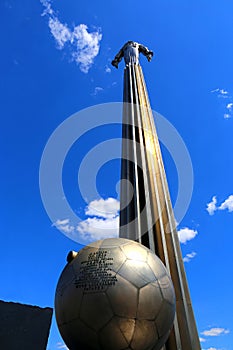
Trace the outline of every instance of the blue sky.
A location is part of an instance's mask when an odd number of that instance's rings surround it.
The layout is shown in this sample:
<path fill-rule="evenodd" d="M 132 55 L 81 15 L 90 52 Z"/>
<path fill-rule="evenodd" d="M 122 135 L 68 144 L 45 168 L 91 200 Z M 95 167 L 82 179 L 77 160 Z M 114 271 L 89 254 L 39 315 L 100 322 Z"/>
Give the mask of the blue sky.
<path fill-rule="evenodd" d="M 196 318 L 203 350 L 233 350 L 232 258 L 232 244 L 233 193 L 232 182 L 233 162 L 232 158 L 233 104 L 233 49 L 232 44 L 233 22 L 233 3 L 227 0 L 221 1 L 167 1 L 93 1 L 83 2 L 59 0 L 51 2 L 3 0 L 0 5 L 1 47 L 1 146 L 3 161 L 1 187 L 2 236 L 0 273 L 1 277 L 0 299 L 53 307 L 56 284 L 69 250 L 78 250 L 81 246 L 60 232 L 58 228 L 69 236 L 74 228 L 67 217 L 57 217 L 56 222 L 51 221 L 45 210 L 40 196 L 39 179 L 40 162 L 45 145 L 56 128 L 71 115 L 85 108 L 103 103 L 122 101 L 123 62 L 117 70 L 111 67 L 110 62 L 126 40 L 134 40 L 144 44 L 154 51 L 154 58 L 149 65 L 143 56 L 141 62 L 146 80 L 152 108 L 160 113 L 172 123 L 184 141 L 190 154 L 194 175 L 194 185 L 191 203 L 185 216 L 179 224 L 179 234 Z M 120 174 L 119 157 L 102 165 L 96 177 L 96 185 L 102 199 L 92 198 L 86 202 L 82 197 L 77 181 L 78 168 L 86 154 L 101 142 L 120 137 L 120 125 L 110 125 L 87 132 L 70 149 L 65 160 L 63 170 L 63 184 L 65 195 L 71 207 L 81 219 L 78 233 L 91 238 L 100 238 L 102 225 L 109 228 L 116 234 L 118 219 L 118 192 L 116 187 Z M 173 204 L 176 199 L 178 188 L 176 169 L 171 156 L 166 148 L 162 148 Z M 63 349 L 64 345 L 53 320 L 48 350 Z"/>

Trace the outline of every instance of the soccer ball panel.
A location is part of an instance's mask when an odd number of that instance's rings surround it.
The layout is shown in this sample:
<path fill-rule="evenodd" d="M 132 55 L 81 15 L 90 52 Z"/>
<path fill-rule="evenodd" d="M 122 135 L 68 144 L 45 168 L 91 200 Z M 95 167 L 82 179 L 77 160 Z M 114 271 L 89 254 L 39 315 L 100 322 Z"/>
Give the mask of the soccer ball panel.
<path fill-rule="evenodd" d="M 104 326 L 113 316 L 113 312 L 112 311 L 105 293 L 101 292 L 97 293 L 88 293 L 83 296 L 80 312 L 80 319 L 84 321 L 87 325 L 97 331 L 98 330 Z"/>
<path fill-rule="evenodd" d="M 80 349 L 91 350 L 98 350 L 102 349 L 99 346 L 97 333 L 90 328 L 86 326 L 83 322 L 78 319 L 75 319 L 66 324 L 62 325 L 59 329 L 64 340 L 65 339 L 66 339 L 66 343 L 69 349 L 72 350 Z"/>
<path fill-rule="evenodd" d="M 133 350 L 145 350 L 148 348 L 157 341 L 158 337 L 155 325 L 153 321 L 143 320 L 136 320 L 135 330 L 134 333 L 132 341 L 130 345 Z"/>
<path fill-rule="evenodd" d="M 138 300 L 138 291 L 136 287 L 132 285 L 129 281 L 118 275 L 117 276 L 117 281 L 114 287 L 109 287 L 106 293 L 108 297 L 110 303 L 115 314 L 118 316 L 129 318 L 135 318 L 136 316 Z"/>
<path fill-rule="evenodd" d="M 166 275 L 159 279 L 159 284 L 161 288 L 162 293 L 165 300 L 172 305 L 174 305 L 175 301 L 175 294 L 171 280 L 167 275 Z"/>
<path fill-rule="evenodd" d="M 164 300 L 163 301 L 162 306 L 158 315 L 155 320 L 156 327 L 158 331 L 159 337 L 162 337 L 167 334 L 168 330 L 168 325 L 172 326 L 174 318 L 175 306 L 168 303 Z"/>
<path fill-rule="evenodd" d="M 154 282 L 153 284 L 149 284 L 146 286 L 140 289 L 139 294 L 139 302 L 138 307 L 137 318 L 140 319 L 154 320 L 158 314 L 160 309 L 162 305 L 163 297 L 162 299 L 162 294 L 158 283 Z"/>
<path fill-rule="evenodd" d="M 127 347 L 128 347 L 128 343 L 126 339 L 118 326 L 118 320 L 114 318 L 101 330 L 100 334 L 100 338 L 101 350 L 110 350 L 108 349 L 114 350 L 123 349 Z"/>
<path fill-rule="evenodd" d="M 126 245 L 121 248 L 128 259 L 132 259 L 137 261 L 137 260 L 146 262 L 147 258 L 148 252 L 143 246 L 136 244 L 134 246 L 132 250 L 132 244 L 128 244 L 130 245 Z"/>
<path fill-rule="evenodd" d="M 142 261 L 126 260 L 126 261 L 123 265 L 118 272 L 118 274 L 119 274 L 127 280 L 128 280 L 138 288 L 140 288 L 151 282 L 155 281 L 156 279 L 155 275 L 154 274 L 148 264 Z"/>
<path fill-rule="evenodd" d="M 151 252 L 149 252 L 147 261 L 149 266 L 150 266 L 153 271 L 156 271 L 156 276 L 158 279 L 166 275 L 167 275 L 167 271 L 161 260 L 154 254 Z"/>

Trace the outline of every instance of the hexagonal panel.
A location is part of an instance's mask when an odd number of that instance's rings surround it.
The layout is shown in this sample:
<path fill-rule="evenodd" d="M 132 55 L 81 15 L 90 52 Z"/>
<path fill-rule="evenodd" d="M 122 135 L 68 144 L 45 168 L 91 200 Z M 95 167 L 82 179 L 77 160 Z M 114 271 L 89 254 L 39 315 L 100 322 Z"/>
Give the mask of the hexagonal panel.
<path fill-rule="evenodd" d="M 123 265 L 118 272 L 121 276 L 128 280 L 138 288 L 140 288 L 151 282 L 155 281 L 156 278 L 155 278 L 154 274 L 148 264 L 142 261 L 126 260 L 126 261 Z"/>
<path fill-rule="evenodd" d="M 109 301 L 115 314 L 122 317 L 131 318 L 135 318 L 136 316 L 138 300 L 138 292 L 136 287 L 122 277 L 118 275 L 117 276 L 117 280 L 118 280 L 114 286 L 109 287 L 106 293 L 109 299 Z"/>
<path fill-rule="evenodd" d="M 167 333 L 172 326 L 172 325 L 174 321 L 175 311 L 175 307 L 174 307 L 170 304 L 164 300 L 163 301 L 162 306 L 160 310 L 158 315 L 155 320 L 156 327 L 158 331 L 159 337 L 162 337 L 167 334 Z"/>
<path fill-rule="evenodd" d="M 160 259 L 154 254 L 150 252 L 148 255 L 147 261 L 152 270 L 155 274 L 157 279 L 158 279 L 167 274 L 167 271 L 164 265 Z"/>
<path fill-rule="evenodd" d="M 167 276 L 163 276 L 163 277 L 159 279 L 159 284 L 161 288 L 162 293 L 165 300 L 171 304 L 174 305 L 175 301 L 175 294 L 174 290 L 173 285 L 169 277 Z"/>
<path fill-rule="evenodd" d="M 97 333 L 84 324 L 83 322 L 78 319 L 74 320 L 71 321 L 71 322 L 60 327 L 59 327 L 62 337 L 65 341 L 67 345 L 70 349 L 88 349 L 99 350 L 101 349 L 99 345 Z"/>
<path fill-rule="evenodd" d="M 149 284 L 139 290 L 139 302 L 138 307 L 137 318 L 140 319 L 154 320 L 158 314 L 160 309 L 162 305 L 163 300 L 159 285 L 157 282 L 152 283 L 154 284 Z"/>
<path fill-rule="evenodd" d="M 88 293 L 83 296 L 83 298 L 80 311 L 80 319 L 91 328 L 95 330 L 99 330 L 101 328 L 113 317 L 113 313 L 106 296 L 105 293 L 102 293 L 98 292 L 96 293 Z"/>
<path fill-rule="evenodd" d="M 63 305 L 62 305 L 64 317 L 64 321 L 67 322 L 71 321 L 71 320 L 79 317 L 82 300 L 83 295 L 83 291 L 81 289 L 77 289 L 75 286 L 74 282 L 68 286 L 65 291 L 63 295 Z"/>
<path fill-rule="evenodd" d="M 131 344 L 131 348 L 134 350 L 144 350 L 148 348 L 153 346 L 153 344 L 156 344 L 158 337 L 157 333 L 156 328 L 153 321 L 143 320 L 136 320 L 135 330 Z"/>
<path fill-rule="evenodd" d="M 131 244 L 127 245 L 126 245 L 121 248 L 124 253 L 128 259 L 143 261 L 145 262 L 147 260 L 148 250 L 144 247 L 136 243 L 132 242 Z"/>
<path fill-rule="evenodd" d="M 131 341 L 134 333 L 135 325 L 136 322 L 135 319 L 123 318 L 118 318 L 116 315 L 115 318 L 118 322 L 118 326 L 120 329 L 123 335 L 128 343 L 129 345 Z"/>
<path fill-rule="evenodd" d="M 127 348 L 128 344 L 118 325 L 118 321 L 114 318 L 113 319 L 109 321 L 109 322 L 99 333 L 99 337 L 101 346 L 101 350 L 117 350 Z"/>

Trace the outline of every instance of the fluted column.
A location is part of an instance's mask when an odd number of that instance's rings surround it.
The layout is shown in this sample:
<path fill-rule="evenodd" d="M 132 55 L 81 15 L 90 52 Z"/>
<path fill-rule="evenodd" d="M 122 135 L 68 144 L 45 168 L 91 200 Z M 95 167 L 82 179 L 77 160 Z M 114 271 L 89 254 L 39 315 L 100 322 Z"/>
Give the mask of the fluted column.
<path fill-rule="evenodd" d="M 158 139 L 141 66 L 130 62 L 124 69 L 124 100 L 122 137 L 121 192 L 120 237 L 137 240 L 155 252 L 166 266 L 171 276 L 174 285 L 176 296 L 176 315 L 173 329 L 164 348 L 168 350 L 200 350 L 200 344 L 191 302 L 187 281 L 176 227 L 161 153 Z"/>

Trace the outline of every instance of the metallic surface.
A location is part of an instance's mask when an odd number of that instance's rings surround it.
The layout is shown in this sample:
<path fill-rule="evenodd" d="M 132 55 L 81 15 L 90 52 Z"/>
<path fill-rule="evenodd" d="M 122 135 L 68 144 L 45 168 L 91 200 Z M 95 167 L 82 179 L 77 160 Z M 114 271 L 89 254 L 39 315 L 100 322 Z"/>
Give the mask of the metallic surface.
<path fill-rule="evenodd" d="M 133 41 L 128 41 L 120 50 L 112 62 L 112 65 L 116 67 L 117 69 L 119 63 L 122 59 L 124 56 L 124 60 L 126 65 L 127 66 L 132 63 L 137 64 L 139 63 L 139 54 L 141 53 L 147 57 L 148 61 L 151 61 L 153 54 L 153 52 L 143 45 Z"/>
<path fill-rule="evenodd" d="M 162 158 L 158 139 L 144 79 L 141 67 L 138 62 L 139 50 L 132 58 L 127 49 L 127 42 L 113 61 L 113 65 L 118 66 L 118 62 L 124 55 L 126 66 L 124 72 L 124 95 L 122 157 L 121 176 L 122 181 L 121 192 L 120 237 L 136 240 L 148 247 L 158 255 L 168 269 L 174 285 L 176 296 L 176 315 L 173 329 L 164 349 L 169 350 L 196 350 L 201 349 L 195 321 L 178 237 Z M 132 195 L 133 186 L 133 199 L 128 203 Z"/>
<path fill-rule="evenodd" d="M 94 243 L 82 249 L 76 257 L 67 264 L 60 277 L 56 290 L 55 307 L 57 323 L 61 334 L 66 344 L 70 350 L 87 350 L 92 349 L 103 350 L 159 350 L 166 340 L 169 334 L 173 323 L 175 312 L 175 297 L 173 285 L 165 267 L 159 258 L 148 249 L 139 243 L 125 239 L 116 239 L 112 238 Z M 84 274 L 86 286 L 79 284 L 83 279 Z M 113 276 L 115 283 L 107 284 Z"/>

